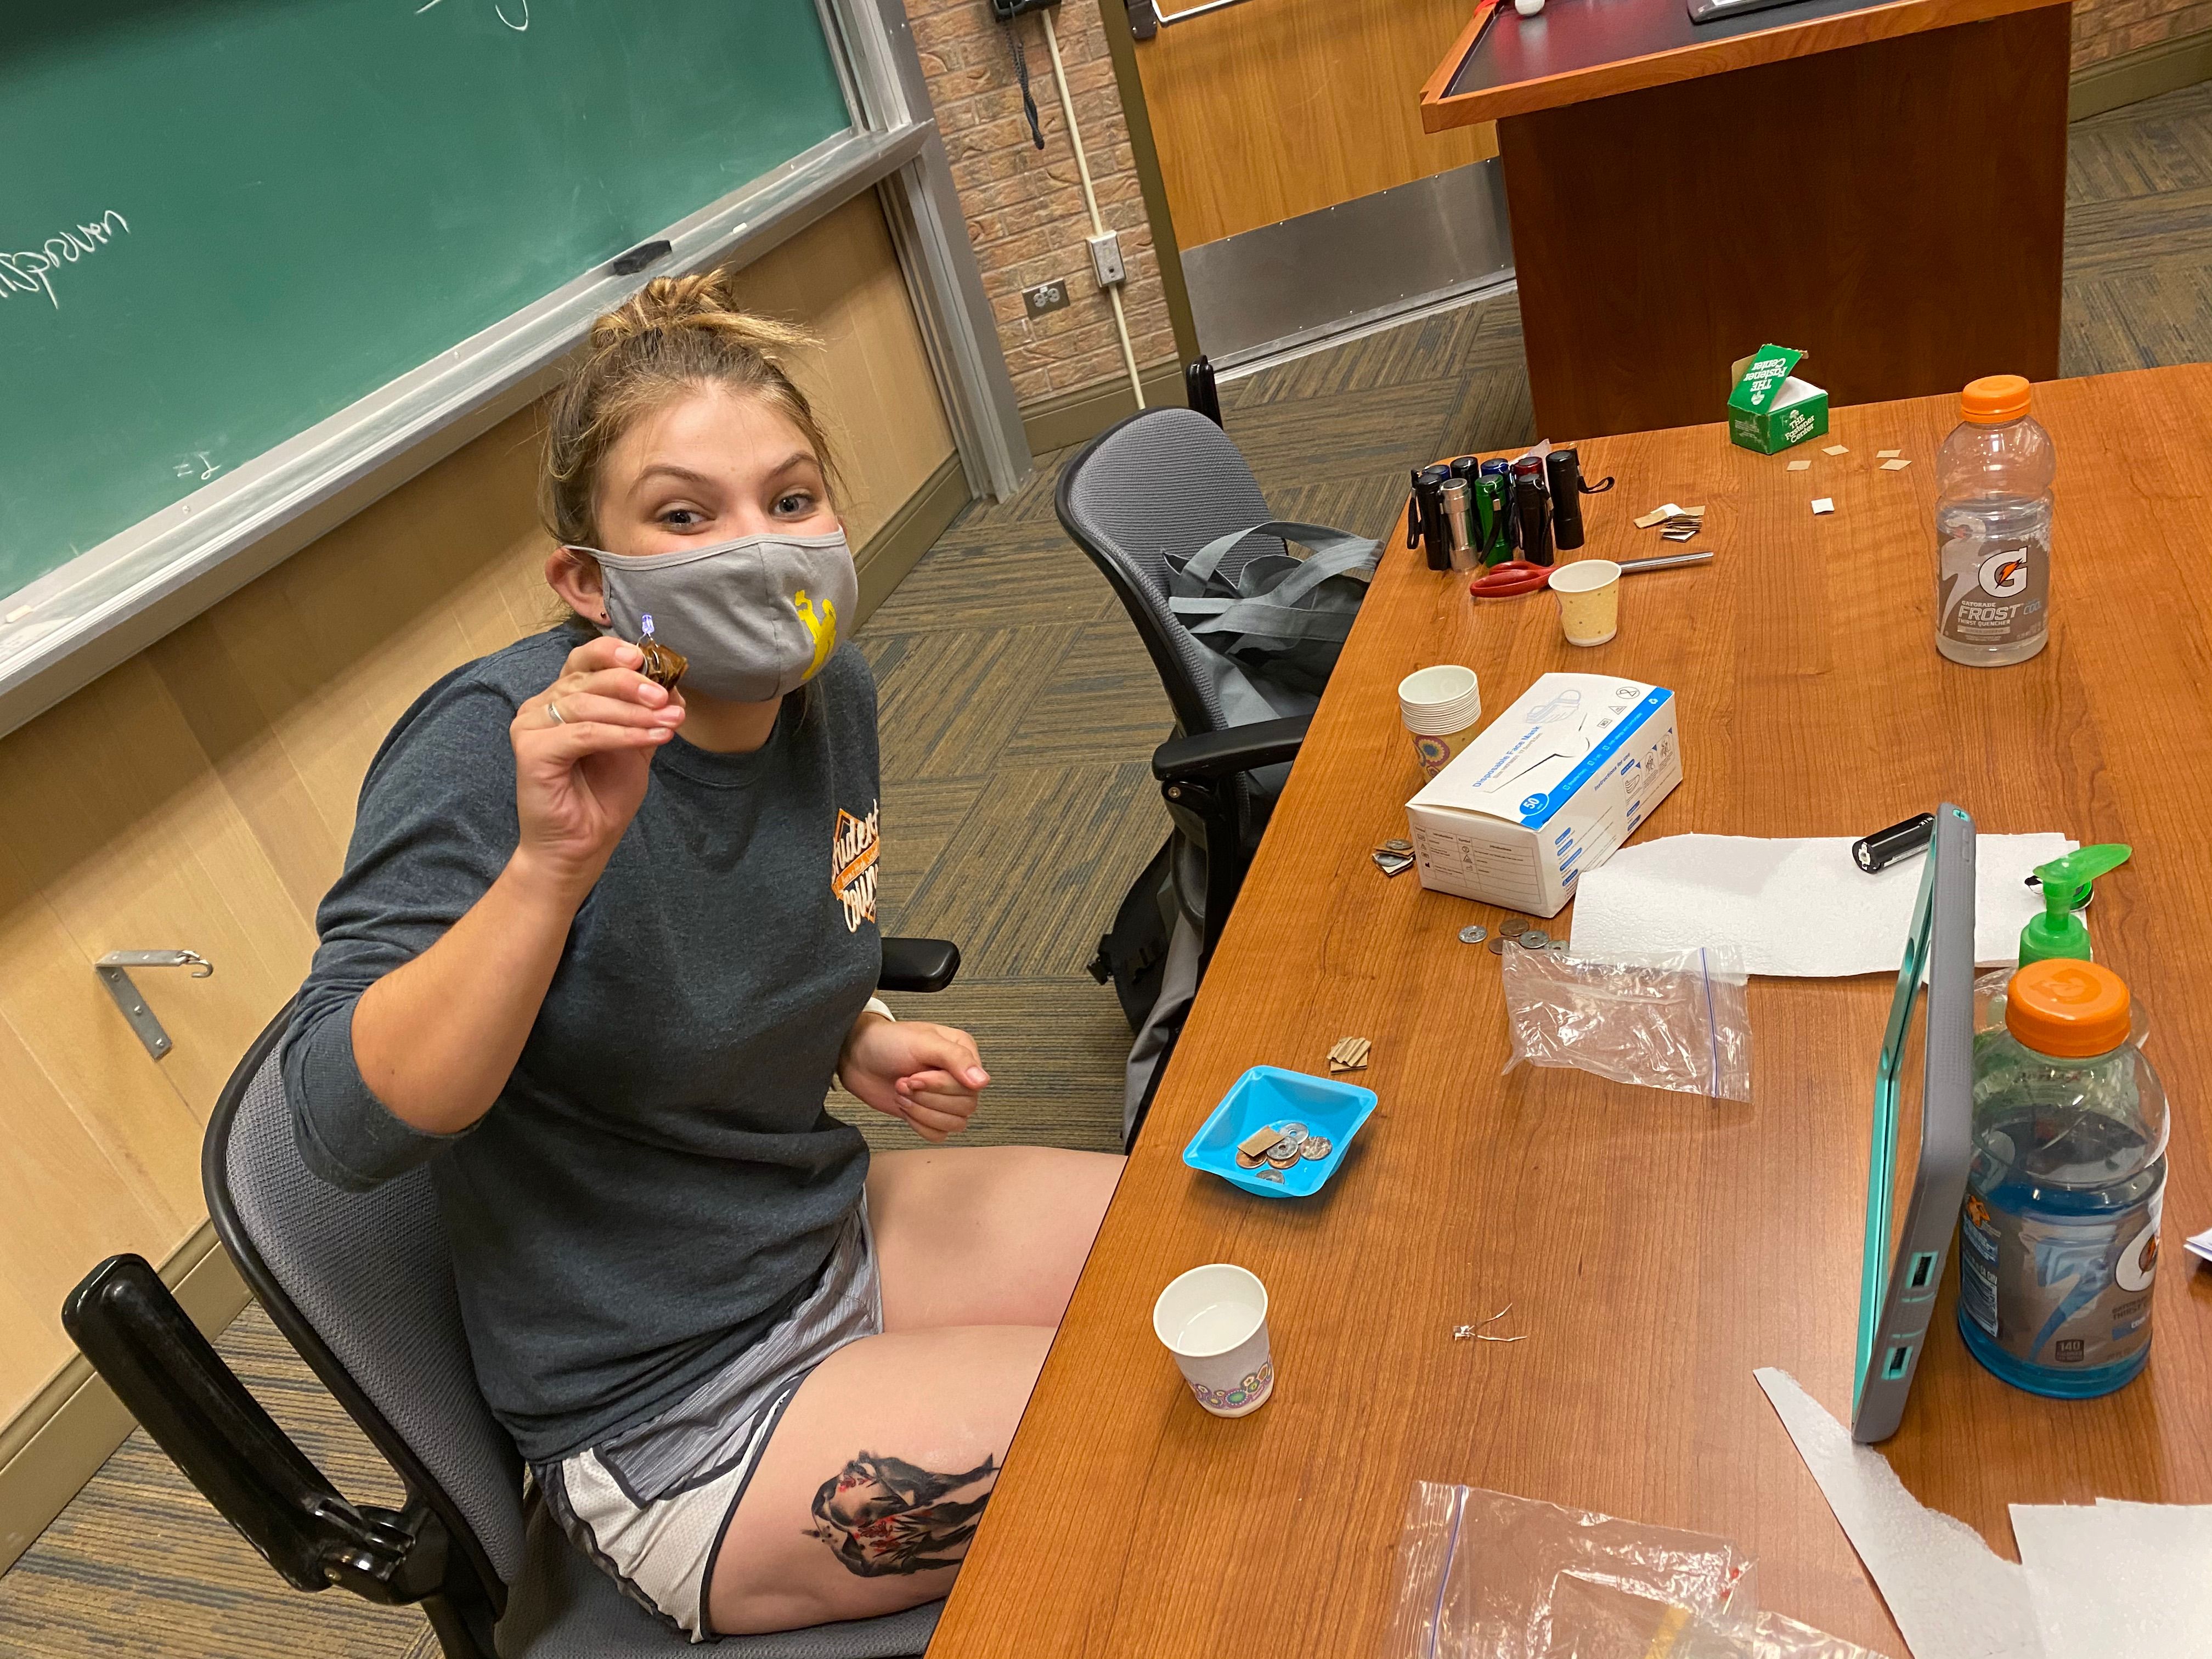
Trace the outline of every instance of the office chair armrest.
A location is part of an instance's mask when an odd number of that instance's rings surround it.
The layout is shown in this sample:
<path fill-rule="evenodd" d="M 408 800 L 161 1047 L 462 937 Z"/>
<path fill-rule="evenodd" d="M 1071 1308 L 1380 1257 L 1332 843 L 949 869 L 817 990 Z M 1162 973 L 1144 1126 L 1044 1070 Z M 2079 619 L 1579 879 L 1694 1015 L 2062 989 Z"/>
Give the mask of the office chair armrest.
<path fill-rule="evenodd" d="M 392 1605 L 415 1601 L 440 1590 L 446 1577 L 447 1540 L 442 1522 L 419 1504 L 400 1511 L 349 1503 L 250 1395 L 143 1257 L 124 1254 L 102 1262 L 70 1294 L 61 1315 L 66 1332 L 139 1423 L 222 1516 L 295 1588 L 313 1591 L 339 1583 L 371 1600 Z"/>
<path fill-rule="evenodd" d="M 921 938 L 886 938 L 881 941 L 882 958 L 878 983 L 880 989 L 906 993 L 933 993 L 943 990 L 952 982 L 962 963 L 958 947 L 951 941 Z"/>
<path fill-rule="evenodd" d="M 1159 745 L 1151 763 L 1156 779 L 1178 781 L 1218 777 L 1289 761 L 1296 757 L 1311 720 L 1309 714 L 1236 726 L 1217 732 L 1176 737 Z"/>

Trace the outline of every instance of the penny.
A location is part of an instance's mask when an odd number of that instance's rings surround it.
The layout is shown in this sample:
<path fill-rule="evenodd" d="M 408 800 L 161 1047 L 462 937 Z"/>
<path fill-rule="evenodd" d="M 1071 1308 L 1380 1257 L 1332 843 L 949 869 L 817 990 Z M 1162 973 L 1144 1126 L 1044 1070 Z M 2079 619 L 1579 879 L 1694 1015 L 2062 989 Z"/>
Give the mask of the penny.
<path fill-rule="evenodd" d="M 1460 930 L 1458 936 L 1462 942 L 1471 945 L 1482 943 L 1488 936 L 1488 930 L 1481 924 L 1471 924 Z"/>
<path fill-rule="evenodd" d="M 1304 1142 L 1300 1149 L 1301 1157 L 1307 1160 L 1316 1161 L 1328 1158 L 1333 1150 L 1333 1142 L 1326 1137 L 1312 1137 Z"/>
<path fill-rule="evenodd" d="M 1502 932 L 1488 939 L 1487 947 L 1488 951 L 1495 956 L 1501 956 L 1507 945 L 1511 940 Z"/>
<path fill-rule="evenodd" d="M 1540 951 L 1545 949 L 1550 942 L 1550 936 L 1541 929 L 1531 928 L 1519 934 L 1516 940 L 1525 950 Z"/>
<path fill-rule="evenodd" d="M 1536 927 L 1534 919 L 1516 915 L 1508 916 L 1501 924 L 1498 930 L 1500 933 L 1510 938 L 1517 939 L 1519 935 Z"/>
<path fill-rule="evenodd" d="M 1263 1158 L 1245 1152 L 1240 1149 L 1235 1152 L 1236 1162 L 1238 1167 L 1248 1170 L 1258 1168 L 1264 1161 Z"/>
<path fill-rule="evenodd" d="M 1279 1170 L 1288 1169 L 1297 1162 L 1300 1155 L 1298 1150 L 1279 1146 L 1267 1155 L 1267 1161 L 1273 1167 Z"/>
<path fill-rule="evenodd" d="M 1259 1170 L 1258 1179 L 1281 1183 L 1285 1176 L 1273 1167 Z"/>

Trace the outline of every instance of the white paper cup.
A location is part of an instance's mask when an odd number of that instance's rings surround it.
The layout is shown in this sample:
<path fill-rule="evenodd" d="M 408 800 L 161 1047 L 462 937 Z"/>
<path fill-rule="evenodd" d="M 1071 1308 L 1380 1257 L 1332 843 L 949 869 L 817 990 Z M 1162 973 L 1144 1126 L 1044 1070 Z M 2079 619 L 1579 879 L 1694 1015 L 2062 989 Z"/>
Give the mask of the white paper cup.
<path fill-rule="evenodd" d="M 1547 586 L 1558 602 L 1562 630 L 1568 643 L 1580 647 L 1592 647 L 1611 641 L 1618 633 L 1618 612 L 1621 567 L 1610 560 L 1587 558 L 1555 567 Z"/>
<path fill-rule="evenodd" d="M 1270 1397 L 1274 1379 L 1267 1325 L 1267 1294 L 1260 1279 L 1242 1267 L 1218 1262 L 1194 1268 L 1176 1278 L 1157 1298 L 1152 1317 L 1156 1334 L 1172 1355 L 1200 1407 L 1216 1416 L 1237 1418 L 1255 1411 Z"/>
<path fill-rule="evenodd" d="M 1416 757 L 1425 776 L 1434 778 L 1468 743 L 1480 726 L 1481 709 L 1478 678 L 1474 670 L 1457 665 L 1440 665 L 1415 672 L 1399 683 L 1398 692 L 1403 724 L 1413 740 Z"/>

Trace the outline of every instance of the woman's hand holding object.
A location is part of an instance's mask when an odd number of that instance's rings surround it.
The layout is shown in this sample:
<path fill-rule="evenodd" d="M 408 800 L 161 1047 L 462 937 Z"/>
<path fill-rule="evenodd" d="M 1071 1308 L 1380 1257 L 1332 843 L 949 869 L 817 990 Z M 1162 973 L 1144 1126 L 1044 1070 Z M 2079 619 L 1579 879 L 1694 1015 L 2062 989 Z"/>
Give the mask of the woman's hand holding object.
<path fill-rule="evenodd" d="M 643 658 L 637 647 L 611 636 L 583 643 L 568 655 L 562 674 L 544 694 L 524 702 L 509 727 L 516 768 L 519 841 L 515 860 L 529 873 L 544 875 L 579 902 L 599 876 L 641 802 L 649 781 L 652 751 L 666 742 L 684 720 L 684 699 L 640 673 Z"/>
<path fill-rule="evenodd" d="M 848 1035 L 836 1069 L 844 1087 L 871 1107 L 908 1121 L 925 1139 L 939 1142 L 965 1127 L 989 1079 L 971 1035 L 954 1028 L 918 1022 L 892 1021 L 874 1013 L 863 1013 Z"/>

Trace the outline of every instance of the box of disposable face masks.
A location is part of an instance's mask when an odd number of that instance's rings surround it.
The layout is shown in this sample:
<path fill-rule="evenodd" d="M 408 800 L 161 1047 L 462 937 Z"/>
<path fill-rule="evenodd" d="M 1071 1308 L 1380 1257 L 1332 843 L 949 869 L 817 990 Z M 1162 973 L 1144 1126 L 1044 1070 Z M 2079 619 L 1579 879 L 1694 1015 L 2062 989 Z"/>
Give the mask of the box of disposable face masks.
<path fill-rule="evenodd" d="M 1572 897 L 1579 875 L 1607 860 L 1683 777 L 1674 693 L 1622 677 L 1558 672 L 1542 675 L 1407 804 L 1409 832 L 1423 887 L 1514 908 L 1543 919 L 1555 915 Z"/>

